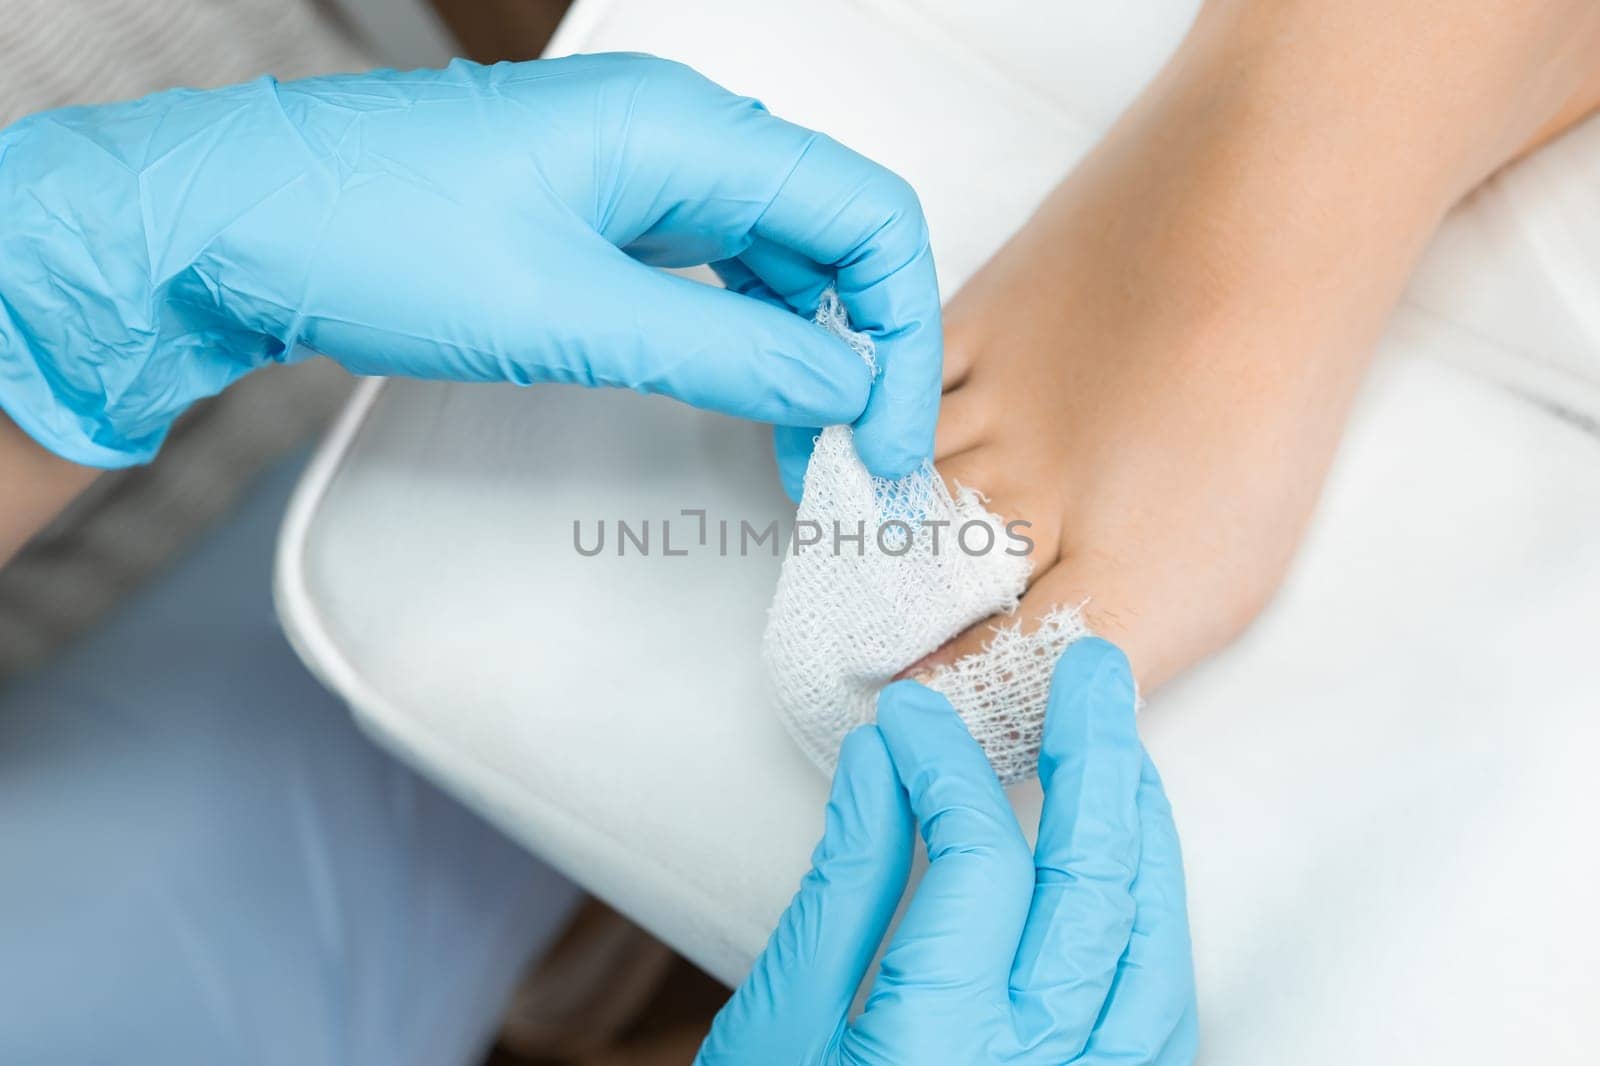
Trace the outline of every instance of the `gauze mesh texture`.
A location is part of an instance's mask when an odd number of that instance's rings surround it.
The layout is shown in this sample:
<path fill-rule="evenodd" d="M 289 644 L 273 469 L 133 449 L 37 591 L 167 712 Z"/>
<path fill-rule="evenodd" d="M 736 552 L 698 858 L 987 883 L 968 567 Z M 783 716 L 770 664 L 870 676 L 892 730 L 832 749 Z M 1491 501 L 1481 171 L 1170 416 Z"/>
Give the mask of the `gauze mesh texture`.
<path fill-rule="evenodd" d="M 858 458 L 849 426 L 831 426 L 820 432 L 808 467 L 791 546 L 781 571 L 764 638 L 764 653 L 782 720 L 805 753 L 825 771 L 832 771 L 844 736 L 856 726 L 873 720 L 878 690 L 898 674 L 977 622 L 1015 610 L 1032 568 L 1024 546 L 974 488 L 961 487 L 953 496 L 930 462 L 907 477 L 893 481 L 872 476 Z M 1017 623 L 999 626 L 983 650 L 933 672 L 927 683 L 950 699 L 1005 784 L 1034 775 L 1053 666 L 1068 644 L 1088 634 L 1076 610 L 1063 607 L 1052 612 L 1035 631 L 1024 633 Z M 851 330 L 837 299 L 830 293 L 823 301 L 815 320 L 850 344 L 873 367 L 871 338 Z"/>

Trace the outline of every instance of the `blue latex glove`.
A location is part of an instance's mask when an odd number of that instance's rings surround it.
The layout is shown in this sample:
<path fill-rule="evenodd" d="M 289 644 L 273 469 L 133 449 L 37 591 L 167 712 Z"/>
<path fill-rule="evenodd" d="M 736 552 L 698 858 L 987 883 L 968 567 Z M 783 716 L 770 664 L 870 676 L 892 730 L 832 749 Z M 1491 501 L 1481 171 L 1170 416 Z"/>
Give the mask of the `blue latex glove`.
<path fill-rule="evenodd" d="M 268 79 L 215 91 L 174 91 L 123 104 L 59 110 L 27 118 L 0 133 L 0 407 L 45 447 L 79 463 L 114 467 L 150 459 L 176 415 L 266 361 L 289 359 L 297 343 L 332 356 L 357 373 L 491 381 L 596 383 L 667 394 L 694 405 L 787 426 L 857 422 L 863 457 L 878 474 L 902 475 L 930 453 L 940 389 L 941 334 L 936 283 L 921 207 L 905 181 L 823 136 L 785 122 L 680 65 L 640 55 L 604 55 L 488 67 L 458 61 L 444 71 L 381 72 L 280 84 Z M 853 324 L 875 335 L 882 376 L 875 386 L 856 354 L 797 315 L 826 283 L 835 283 Z M 647 268 L 709 263 L 788 297 L 785 307 Z"/>
<path fill-rule="evenodd" d="M 1193 1062 L 1197 1041 L 1196 1004 L 1181 858 L 1169 804 L 1135 730 L 1133 682 L 1121 651 L 1104 641 L 1088 638 L 1069 647 L 1055 673 L 1039 764 L 1046 799 L 1033 854 L 981 750 L 943 696 L 909 681 L 890 685 L 879 700 L 877 725 L 857 729 L 844 742 L 821 842 L 809 873 L 751 974 L 719 1015 L 697 1061 L 701 1064 L 838 1064 L 974 1066 L 985 1064 L 1180 1064 Z M 913 814 L 931 861 L 884 955 L 876 982 L 859 1018 L 846 1022 L 853 997 L 890 923 L 905 884 L 913 846 Z"/>

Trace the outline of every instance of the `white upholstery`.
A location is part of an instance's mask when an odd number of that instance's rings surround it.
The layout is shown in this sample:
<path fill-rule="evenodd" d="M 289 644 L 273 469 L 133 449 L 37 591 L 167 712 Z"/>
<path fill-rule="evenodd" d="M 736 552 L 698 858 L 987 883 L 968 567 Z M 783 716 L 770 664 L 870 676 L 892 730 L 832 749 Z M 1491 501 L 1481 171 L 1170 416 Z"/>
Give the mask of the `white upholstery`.
<path fill-rule="evenodd" d="M 1494 185 L 1451 221 L 1386 340 L 1304 551 L 1278 602 L 1239 644 L 1156 696 L 1141 724 L 1171 793 L 1187 848 L 1206 1063 L 1593 1063 L 1600 929 L 1593 902 L 1600 861 L 1591 819 L 1600 796 L 1600 689 L 1594 665 L 1600 622 L 1600 371 L 1594 302 L 1600 287 L 1598 136 L 1590 127 Z M 346 697 L 367 729 L 565 871 L 727 981 L 738 980 L 794 888 L 818 831 L 825 784 L 788 740 L 768 704 L 757 647 L 777 567 L 771 557 L 583 558 L 572 547 L 573 520 L 665 518 L 692 507 L 760 523 L 784 511 L 765 430 L 630 394 L 369 382 L 303 482 L 280 541 L 279 602 L 286 629 L 313 669 Z M 890 163 L 923 193 L 947 295 L 993 251 L 1155 67 L 1181 32 L 1192 3 L 1093 4 L 821 1 L 804 5 L 579 0 L 557 50 L 643 49 L 672 56 Z M 1037 816 L 1036 787 L 1013 791 L 1025 824 Z"/>

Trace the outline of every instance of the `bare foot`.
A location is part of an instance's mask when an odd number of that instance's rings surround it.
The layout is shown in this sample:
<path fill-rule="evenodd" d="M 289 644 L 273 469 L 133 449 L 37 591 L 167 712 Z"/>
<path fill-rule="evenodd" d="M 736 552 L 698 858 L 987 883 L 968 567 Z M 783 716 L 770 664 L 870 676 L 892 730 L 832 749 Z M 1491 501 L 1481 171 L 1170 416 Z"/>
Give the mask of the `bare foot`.
<path fill-rule="evenodd" d="M 1230 640 L 1265 606 L 1285 572 L 1311 513 L 1370 353 L 1425 244 L 1451 204 L 1530 139 L 1548 135 L 1552 112 L 1504 94 L 1525 128 L 1485 118 L 1484 62 L 1448 72 L 1412 105 L 1364 109 L 1328 70 L 1361 66 L 1360 50 L 1341 52 L 1335 30 L 1283 43 L 1272 22 L 1316 4 L 1262 5 L 1245 2 L 1203 21 L 1168 70 L 1012 241 L 959 293 L 946 310 L 946 374 L 935 460 L 947 481 L 981 489 L 1001 516 L 1030 520 L 1036 545 L 1032 586 L 1020 609 L 1025 629 L 1056 605 L 1086 603 L 1088 624 L 1126 649 L 1144 686 L 1153 688 Z M 992 631 L 986 622 L 958 638 L 922 665 L 949 662 L 978 649 Z M 1251 8 L 1265 12 L 1266 26 L 1250 24 Z M 1448 91 L 1456 75 L 1472 90 Z M 1457 62 L 1441 43 L 1439 63 Z M 1569 100 L 1559 113 L 1582 114 Z"/>

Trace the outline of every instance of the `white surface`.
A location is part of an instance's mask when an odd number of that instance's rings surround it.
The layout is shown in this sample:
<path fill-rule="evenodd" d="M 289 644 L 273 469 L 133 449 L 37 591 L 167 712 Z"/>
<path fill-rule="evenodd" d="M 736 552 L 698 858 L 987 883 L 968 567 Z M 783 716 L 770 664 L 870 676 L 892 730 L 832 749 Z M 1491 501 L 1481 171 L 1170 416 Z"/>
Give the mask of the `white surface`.
<path fill-rule="evenodd" d="M 1237 646 L 1157 696 L 1142 724 L 1171 792 L 1188 854 L 1206 1063 L 1593 1063 L 1593 1005 L 1600 1000 L 1600 928 L 1592 900 L 1600 866 L 1591 821 L 1600 799 L 1600 703 L 1593 665 L 1600 622 L 1600 441 L 1581 425 L 1597 411 L 1593 242 L 1592 129 L 1563 164 L 1505 178 L 1451 223 L 1386 341 L 1302 558 L 1270 614 Z M 366 388 L 302 485 L 280 541 L 279 602 L 290 637 L 372 731 L 522 840 L 718 975 L 736 981 L 791 893 L 819 829 L 824 783 L 784 735 L 765 694 L 757 646 L 777 567 L 771 558 L 580 558 L 571 545 L 573 519 L 670 517 L 686 506 L 760 523 L 783 510 L 764 430 L 632 395 L 394 383 Z M 997 246 L 1161 57 L 1084 45 L 1114 20 L 1103 5 L 1006 3 L 1010 18 L 980 25 L 951 0 L 910 12 L 893 3 L 667 5 L 583 0 L 558 48 L 640 48 L 674 56 L 890 162 L 922 190 L 947 293 Z M 1158 26 L 1170 46 L 1190 5 L 1130 4 L 1123 29 Z M 1051 69 L 1040 42 L 1068 41 L 1082 61 Z M 1013 791 L 1025 823 L 1036 817 L 1037 791 Z"/>

